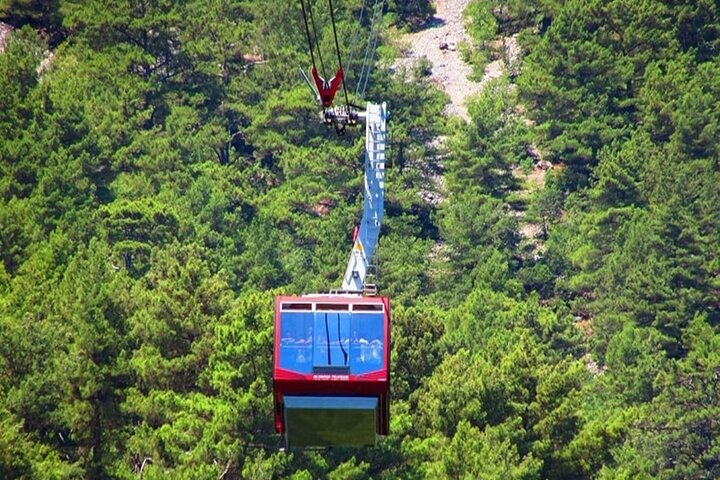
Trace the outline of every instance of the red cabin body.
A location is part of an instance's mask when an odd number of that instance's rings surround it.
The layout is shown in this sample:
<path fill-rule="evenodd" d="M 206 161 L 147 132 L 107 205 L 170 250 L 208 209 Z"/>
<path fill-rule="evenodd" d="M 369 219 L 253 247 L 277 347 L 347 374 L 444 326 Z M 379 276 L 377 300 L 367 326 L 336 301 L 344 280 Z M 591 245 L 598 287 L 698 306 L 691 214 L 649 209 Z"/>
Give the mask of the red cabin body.
<path fill-rule="evenodd" d="M 387 435 L 389 428 L 390 311 L 388 298 L 331 294 L 333 295 L 280 296 L 275 299 L 274 357 L 273 378 L 275 425 L 277 432 L 284 435 L 288 446 L 357 446 L 374 444 L 377 437 Z"/>

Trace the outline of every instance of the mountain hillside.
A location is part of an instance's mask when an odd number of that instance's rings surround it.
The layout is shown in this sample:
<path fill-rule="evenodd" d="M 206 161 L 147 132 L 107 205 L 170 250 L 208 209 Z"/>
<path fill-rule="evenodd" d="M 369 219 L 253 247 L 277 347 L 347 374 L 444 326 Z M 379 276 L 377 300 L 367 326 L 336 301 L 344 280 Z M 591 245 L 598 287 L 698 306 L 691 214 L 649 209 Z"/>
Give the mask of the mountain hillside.
<path fill-rule="evenodd" d="M 720 157 L 720 6 L 710 1 L 547 0 L 387 1 L 366 99 L 390 105 L 390 156 L 377 283 L 392 302 L 391 434 L 372 448 L 281 451 L 272 416 L 273 297 L 338 288 L 350 250 L 353 228 L 362 214 L 362 128 L 340 137 L 319 122 L 317 108 L 297 69 L 311 66 L 300 5 L 283 0 L 46 1 L 0 0 L 0 313 L 0 479 L 318 478 L 709 479 L 720 478 Z M 342 58 L 367 35 L 367 15 L 356 37 L 363 0 L 333 1 Z M 335 45 L 326 1 L 313 3 L 319 43 L 330 72 Z M 453 28 L 422 61 L 412 41 L 447 30 L 450 10 Z M 463 61 L 467 74 L 442 69 L 434 57 Z M 474 90 L 461 92 L 446 80 L 459 78 Z M 345 65 L 352 80 L 361 58 Z"/>

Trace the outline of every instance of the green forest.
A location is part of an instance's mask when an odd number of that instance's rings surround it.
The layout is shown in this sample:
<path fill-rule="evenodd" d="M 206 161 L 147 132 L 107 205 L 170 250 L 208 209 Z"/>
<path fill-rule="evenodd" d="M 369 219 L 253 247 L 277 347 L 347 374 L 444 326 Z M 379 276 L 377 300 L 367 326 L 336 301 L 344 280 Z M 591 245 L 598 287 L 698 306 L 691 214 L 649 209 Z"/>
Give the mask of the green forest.
<path fill-rule="evenodd" d="M 461 47 L 476 70 L 500 54 L 492 40 L 515 35 L 523 51 L 515 69 L 490 82 L 468 106 L 470 122 L 443 115 L 447 96 L 429 80 L 425 68 L 393 68 L 399 35 L 422 29 L 436 7 L 428 0 L 388 0 L 366 99 L 389 104 L 389 161 L 377 284 L 392 303 L 391 433 L 372 448 L 283 451 L 272 421 L 273 297 L 322 291 L 339 287 L 362 209 L 364 132 L 350 127 L 342 138 L 318 121 L 318 110 L 297 69 L 311 64 L 299 2 L 287 0 L 0 0 L 0 21 L 9 26 L 0 55 L 0 479 L 422 479 L 720 479 L 720 101 L 720 2 L 708 0 L 472 0 L 465 16 L 473 43 Z M 341 54 L 349 56 L 363 0 L 334 0 Z M 327 2 L 316 0 L 316 20 L 328 59 L 334 46 Z M 541 186 L 526 180 L 538 160 L 550 163 Z M 442 201 L 428 202 L 423 192 L 435 189 Z M 538 235 L 523 234 L 531 224 L 539 227 Z"/>

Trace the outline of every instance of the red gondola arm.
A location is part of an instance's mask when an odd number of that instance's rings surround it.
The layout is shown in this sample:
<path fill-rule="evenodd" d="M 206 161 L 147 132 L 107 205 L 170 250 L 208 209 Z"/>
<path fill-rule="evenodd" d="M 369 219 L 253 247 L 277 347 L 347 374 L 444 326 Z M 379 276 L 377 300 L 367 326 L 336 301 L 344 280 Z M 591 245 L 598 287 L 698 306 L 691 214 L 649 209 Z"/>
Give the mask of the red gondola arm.
<path fill-rule="evenodd" d="M 328 81 L 319 76 L 315 67 L 313 66 L 311 70 L 311 73 L 314 80 L 324 108 L 328 108 L 332 106 L 334 99 L 334 97 L 342 82 L 344 74 L 343 69 L 339 67 L 335 75 Z"/>

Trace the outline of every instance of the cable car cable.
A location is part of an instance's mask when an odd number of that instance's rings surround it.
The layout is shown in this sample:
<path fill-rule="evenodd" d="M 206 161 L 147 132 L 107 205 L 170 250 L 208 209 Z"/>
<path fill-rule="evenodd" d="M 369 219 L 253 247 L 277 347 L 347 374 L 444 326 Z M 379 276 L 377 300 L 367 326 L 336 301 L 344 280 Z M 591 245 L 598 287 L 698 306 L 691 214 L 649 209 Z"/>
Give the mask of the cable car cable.
<path fill-rule="evenodd" d="M 327 78 L 327 72 L 325 68 L 321 51 L 320 45 L 317 34 L 317 29 L 314 21 L 314 17 L 312 7 L 308 2 L 308 7 L 311 25 L 312 25 L 313 33 L 315 40 L 315 44 L 318 51 L 318 56 L 319 58 L 322 75 L 325 78 Z"/>
<path fill-rule="evenodd" d="M 378 2 L 381 0 L 375 0 L 373 8 L 373 14 L 371 19 L 370 32 L 365 51 L 365 55 L 363 60 L 361 72 L 356 85 L 355 94 L 356 98 L 364 98 L 371 70 L 380 29 L 382 23 L 378 23 L 382 16 L 382 12 L 386 1 L 382 0 L 378 8 Z M 362 84 L 362 92 L 360 89 Z"/>
<path fill-rule="evenodd" d="M 373 39 L 373 43 L 370 51 L 370 55 L 367 72 L 365 78 L 363 88 L 361 94 L 361 98 L 364 98 L 366 91 L 368 82 L 373 65 L 374 57 L 376 50 L 377 43 L 379 36 L 380 25 L 378 25 L 376 32 Z M 379 11 L 381 12 L 384 5 L 384 0 Z"/>
<path fill-rule="evenodd" d="M 337 35 L 333 9 L 332 0 L 328 0 L 329 5 L 330 9 L 331 20 L 333 31 L 336 49 L 339 67 L 342 72 L 343 70 L 342 81 L 344 94 L 348 111 L 350 110 L 350 104 L 347 90 L 345 82 L 345 78 L 344 71 L 342 65 L 341 57 L 338 39 Z"/>
<path fill-rule="evenodd" d="M 314 68 L 316 67 L 313 48 L 311 38 L 310 32 L 307 19 L 304 0 L 300 0 L 303 16 L 306 32 L 307 39 L 311 57 L 312 65 Z"/>
<path fill-rule="evenodd" d="M 354 33 L 353 38 L 351 45 L 352 49 L 349 58 L 348 67 L 352 72 L 354 63 L 355 57 L 357 53 L 358 42 L 360 30 L 362 29 L 362 23 L 366 6 L 366 0 L 363 0 L 360 12 L 358 23 Z"/>
<path fill-rule="evenodd" d="M 371 41 L 372 33 L 374 29 L 375 12 L 376 10 L 378 0 L 376 0 L 372 8 L 373 12 L 370 18 L 370 27 L 367 42 L 365 46 L 365 52 L 362 64 L 361 65 L 360 72 L 356 80 L 356 85 L 354 94 L 356 99 L 358 97 L 359 85 L 362 84 L 362 81 L 366 67 L 367 57 L 367 50 Z"/>

